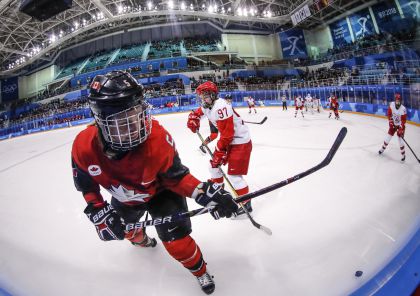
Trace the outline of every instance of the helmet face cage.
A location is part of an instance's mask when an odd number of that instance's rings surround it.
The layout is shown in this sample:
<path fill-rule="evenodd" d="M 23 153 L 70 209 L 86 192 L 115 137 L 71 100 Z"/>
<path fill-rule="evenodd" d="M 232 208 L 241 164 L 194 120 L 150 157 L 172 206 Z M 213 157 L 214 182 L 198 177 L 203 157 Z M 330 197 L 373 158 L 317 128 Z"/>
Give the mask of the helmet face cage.
<path fill-rule="evenodd" d="M 212 92 L 202 91 L 201 92 L 197 94 L 197 96 L 199 100 L 199 104 L 204 108 L 211 108 L 214 104 L 214 102 L 216 99 L 217 98 L 215 93 Z"/>
<path fill-rule="evenodd" d="M 146 103 L 141 103 L 127 109 L 107 116 L 103 118 L 98 115 L 95 115 L 95 119 L 101 130 L 104 139 L 111 149 L 118 151 L 129 151 L 145 141 L 151 132 L 152 124 L 149 105 Z"/>

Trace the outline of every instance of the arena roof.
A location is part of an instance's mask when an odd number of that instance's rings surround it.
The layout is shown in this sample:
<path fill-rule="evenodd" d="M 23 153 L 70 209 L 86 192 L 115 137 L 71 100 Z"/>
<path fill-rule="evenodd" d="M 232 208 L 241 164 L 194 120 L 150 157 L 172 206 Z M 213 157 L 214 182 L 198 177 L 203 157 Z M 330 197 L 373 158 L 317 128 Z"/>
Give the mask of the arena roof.
<path fill-rule="evenodd" d="M 0 77 L 21 74 L 28 70 L 28 65 L 35 66 L 45 63 L 51 62 L 60 50 L 84 41 L 103 35 L 136 27 L 182 22 L 197 21 L 209 21 L 216 25 L 224 30 L 236 29 L 265 31 L 269 33 L 278 32 L 283 28 L 292 26 L 291 21 L 291 14 L 306 4 L 310 7 L 312 15 L 300 25 L 309 29 L 368 1 L 343 0 L 331 2 L 327 7 L 320 9 L 315 8 L 314 0 L 184 0 L 166 0 L 162 1 L 150 0 L 74 0 L 71 8 L 43 22 L 37 20 L 19 11 L 21 0 L 0 0 Z"/>

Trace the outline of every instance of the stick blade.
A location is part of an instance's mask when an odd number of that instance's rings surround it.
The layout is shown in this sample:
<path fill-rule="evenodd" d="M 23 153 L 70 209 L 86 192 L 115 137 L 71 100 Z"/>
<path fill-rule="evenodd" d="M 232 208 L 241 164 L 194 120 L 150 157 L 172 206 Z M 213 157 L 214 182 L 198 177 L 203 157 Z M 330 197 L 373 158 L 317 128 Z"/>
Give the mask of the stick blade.
<path fill-rule="evenodd" d="M 324 165 L 329 164 L 334 156 L 338 150 L 343 141 L 346 136 L 347 132 L 347 128 L 346 127 L 342 127 L 339 133 L 336 138 L 336 139 L 331 148 L 328 154 L 324 160 Z"/>
<path fill-rule="evenodd" d="M 265 233 L 270 236 L 272 235 L 272 233 L 271 229 L 268 228 L 262 225 L 260 225 L 259 229 L 261 230 Z"/>
<path fill-rule="evenodd" d="M 261 124 L 265 123 L 266 119 L 267 121 L 267 117 L 266 115 L 260 123 Z"/>

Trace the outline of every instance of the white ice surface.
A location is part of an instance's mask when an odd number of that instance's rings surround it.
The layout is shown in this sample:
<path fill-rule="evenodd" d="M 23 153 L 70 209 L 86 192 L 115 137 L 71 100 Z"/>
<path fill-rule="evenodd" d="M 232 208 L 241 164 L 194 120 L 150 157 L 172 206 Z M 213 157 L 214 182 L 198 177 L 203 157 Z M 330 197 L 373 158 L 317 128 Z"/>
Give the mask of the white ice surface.
<path fill-rule="evenodd" d="M 328 118 L 328 113 L 308 115 L 304 118 L 294 118 L 294 109 L 284 112 L 279 108 L 265 108 L 249 116 L 246 109 L 238 109 L 244 119 L 260 121 L 265 115 L 269 118 L 264 125 L 249 125 L 252 134 L 253 148 L 249 174 L 246 178 L 252 191 L 280 181 L 317 164 L 323 159 L 342 126 L 348 127 L 348 134 L 331 164 L 320 171 L 281 189 L 257 198 L 253 202 L 255 219 L 273 230 L 271 238 L 253 227 L 249 221 L 213 220 L 209 214 L 192 218 L 193 236 L 202 250 L 210 272 L 215 276 L 216 288 L 214 295 L 345 295 L 358 288 L 382 268 L 403 247 L 420 224 L 420 166 L 406 146 L 406 163 L 400 163 L 399 148 L 395 136 L 382 157 L 377 153 L 386 134 L 388 121 L 379 118 L 343 113 L 340 121 Z M 0 142 L 0 286 L 14 295 L 42 296 L 175 295 L 203 295 L 194 277 L 167 254 L 161 243 L 154 249 L 137 249 L 126 241 L 104 242 L 100 241 L 92 225 L 83 213 L 85 203 L 80 193 L 74 189 L 70 164 L 71 141 L 83 127 L 76 127 L 21 137 Z M 208 158 L 198 153 L 199 139 L 186 128 L 187 113 L 156 117 L 173 135 L 182 160 L 196 176 L 204 180 L 210 177 L 207 170 Z M 420 155 L 420 128 L 409 124 L 406 130 L 406 138 L 412 148 Z M 208 123 L 202 120 L 202 135 L 208 136 Z M 365 273 L 358 279 L 353 275 L 359 269 Z M 149 227 L 148 234 L 156 236 L 155 229 Z M 190 209 L 198 207 L 193 201 L 189 201 Z"/>

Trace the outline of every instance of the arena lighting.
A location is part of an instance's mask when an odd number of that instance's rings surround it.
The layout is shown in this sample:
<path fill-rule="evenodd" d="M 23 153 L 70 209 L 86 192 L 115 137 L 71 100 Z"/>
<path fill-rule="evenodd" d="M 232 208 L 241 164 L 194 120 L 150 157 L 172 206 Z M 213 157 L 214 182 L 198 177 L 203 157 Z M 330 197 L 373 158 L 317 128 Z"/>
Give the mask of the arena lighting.
<path fill-rule="evenodd" d="M 212 5 L 209 5 L 208 7 L 208 11 L 209 13 L 213 13 L 214 11 L 214 9 Z"/>
<path fill-rule="evenodd" d="M 169 0 L 167 4 L 169 9 L 172 10 L 174 8 L 174 4 L 172 0 Z"/>
<path fill-rule="evenodd" d="M 79 27 L 79 24 L 76 20 L 74 23 L 74 28 L 76 31 Z"/>
<path fill-rule="evenodd" d="M 123 12 L 123 8 L 120 4 L 119 6 L 118 4 L 117 9 L 118 14 L 121 14 Z"/>
<path fill-rule="evenodd" d="M 148 10 L 151 10 L 153 6 L 152 2 L 149 1 L 147 4 Z"/>
<path fill-rule="evenodd" d="M 185 2 L 181 2 L 181 7 L 180 5 L 181 9 L 182 10 L 186 10 L 186 7 Z"/>
<path fill-rule="evenodd" d="M 192 3 L 190 5 L 190 10 L 194 10 L 194 7 Z"/>
<path fill-rule="evenodd" d="M 56 41 L 57 40 L 57 36 L 56 38 L 55 34 L 53 34 L 51 35 L 49 41 L 50 39 L 50 43 L 52 43 Z"/>
<path fill-rule="evenodd" d="M 272 17 L 272 13 L 269 9 L 268 11 L 264 11 L 263 15 L 268 18 L 271 18 Z"/>
<path fill-rule="evenodd" d="M 245 8 L 242 9 L 243 13 L 243 16 L 247 17 L 248 15 L 248 10 Z"/>

